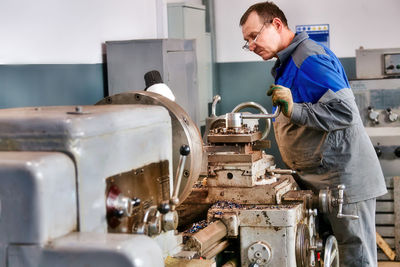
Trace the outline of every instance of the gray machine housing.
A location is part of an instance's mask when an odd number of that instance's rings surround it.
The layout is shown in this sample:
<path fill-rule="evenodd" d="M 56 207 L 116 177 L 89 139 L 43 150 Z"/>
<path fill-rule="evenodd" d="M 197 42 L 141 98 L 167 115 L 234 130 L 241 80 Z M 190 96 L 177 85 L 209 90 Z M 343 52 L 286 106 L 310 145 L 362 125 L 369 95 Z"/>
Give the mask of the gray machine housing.
<path fill-rule="evenodd" d="M 167 110 L 159 106 L 129 105 L 117 105 L 115 106 L 86 106 L 78 108 L 68 107 L 21 108 L 1 110 L 0 115 L 0 206 L 0 267 L 35 266 L 164 266 L 162 250 L 155 240 L 145 235 L 125 234 L 112 234 L 107 232 L 106 209 L 106 178 L 150 164 L 165 161 L 172 162 L 172 151 L 171 120 Z"/>

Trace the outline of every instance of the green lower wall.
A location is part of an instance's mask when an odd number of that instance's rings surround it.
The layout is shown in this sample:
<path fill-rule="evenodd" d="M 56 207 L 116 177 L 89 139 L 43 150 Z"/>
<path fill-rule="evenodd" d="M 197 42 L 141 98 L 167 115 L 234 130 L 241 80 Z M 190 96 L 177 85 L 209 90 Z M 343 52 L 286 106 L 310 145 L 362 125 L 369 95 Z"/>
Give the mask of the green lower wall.
<path fill-rule="evenodd" d="M 53 64 L 49 65 L 43 64 L 35 65 L 0 65 L 0 90 L 1 94 L 0 101 L 0 108 L 5 108 L 31 106 L 75 105 L 89 105 L 95 103 L 104 97 L 106 88 L 105 67 L 103 64 Z"/>

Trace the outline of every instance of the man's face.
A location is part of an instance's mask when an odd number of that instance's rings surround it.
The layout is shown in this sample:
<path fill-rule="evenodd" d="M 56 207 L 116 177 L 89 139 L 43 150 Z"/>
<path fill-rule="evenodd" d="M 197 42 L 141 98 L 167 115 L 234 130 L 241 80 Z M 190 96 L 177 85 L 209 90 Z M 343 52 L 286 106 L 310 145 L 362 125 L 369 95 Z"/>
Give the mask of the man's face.
<path fill-rule="evenodd" d="M 276 55 L 279 50 L 281 38 L 275 26 L 271 23 L 266 23 L 263 27 L 263 21 L 256 12 L 252 12 L 248 17 L 247 21 L 242 25 L 242 31 L 244 39 L 249 42 L 249 50 L 254 52 L 265 60 L 268 60 L 276 56 Z M 257 36 L 256 42 L 253 41 Z"/>

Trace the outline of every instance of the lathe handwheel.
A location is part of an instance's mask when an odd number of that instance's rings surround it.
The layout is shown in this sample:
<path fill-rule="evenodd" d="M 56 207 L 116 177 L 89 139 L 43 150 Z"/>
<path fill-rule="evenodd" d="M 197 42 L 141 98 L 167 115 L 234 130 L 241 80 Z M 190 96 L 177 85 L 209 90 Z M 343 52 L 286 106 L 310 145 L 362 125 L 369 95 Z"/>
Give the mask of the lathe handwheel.
<path fill-rule="evenodd" d="M 253 102 L 243 102 L 235 107 L 232 111 L 232 113 L 236 113 L 245 108 L 254 108 L 258 110 L 262 113 L 264 114 L 268 114 L 267 110 L 264 107 L 257 103 Z M 265 140 L 268 135 L 270 131 L 271 127 L 271 119 L 265 119 L 266 125 L 265 124 L 265 129 L 262 133 L 262 135 L 261 140 Z"/>
<path fill-rule="evenodd" d="M 295 246 L 296 254 L 296 265 L 299 267 L 308 267 L 310 262 L 310 233 L 307 225 L 303 224 L 299 224 L 297 228 L 296 237 L 296 242 Z"/>
<path fill-rule="evenodd" d="M 339 267 L 339 253 L 338 244 L 336 238 L 332 235 L 331 235 L 327 238 L 324 251 L 324 267 Z"/>

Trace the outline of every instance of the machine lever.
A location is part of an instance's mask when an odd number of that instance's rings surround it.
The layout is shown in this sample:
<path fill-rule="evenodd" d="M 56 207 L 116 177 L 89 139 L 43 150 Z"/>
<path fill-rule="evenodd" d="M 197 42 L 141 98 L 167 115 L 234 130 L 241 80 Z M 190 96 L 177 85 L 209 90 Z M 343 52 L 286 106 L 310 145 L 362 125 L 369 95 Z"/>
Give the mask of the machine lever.
<path fill-rule="evenodd" d="M 213 98 L 212 108 L 211 117 L 216 117 L 216 105 L 221 99 L 220 95 L 215 95 Z"/>
<path fill-rule="evenodd" d="M 341 184 L 342 185 L 338 185 L 338 197 L 336 201 L 337 201 L 338 207 L 338 211 L 337 218 L 349 218 L 353 220 L 358 219 L 359 219 L 359 216 L 355 215 L 347 215 L 342 213 L 344 200 L 344 196 L 343 198 L 344 193 L 345 185 Z"/>
<path fill-rule="evenodd" d="M 281 108 L 280 106 L 277 106 L 275 112 L 276 113 L 270 114 L 241 114 L 241 118 L 244 119 L 266 119 L 275 118 L 279 116 Z"/>
<path fill-rule="evenodd" d="M 172 205 L 171 209 L 174 210 L 176 205 L 179 203 L 178 195 L 182 179 L 183 173 L 184 168 L 187 156 L 190 154 L 190 149 L 188 145 L 182 145 L 180 149 L 180 157 L 178 167 L 176 174 L 176 180 L 175 178 L 176 183 L 175 185 L 173 194 L 170 202 L 171 202 Z"/>

